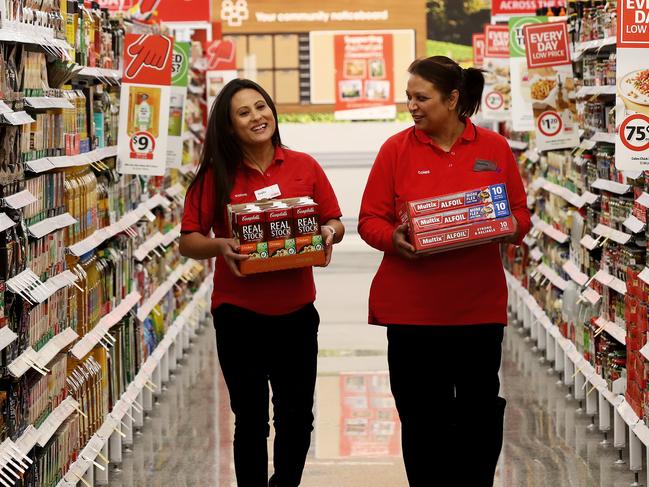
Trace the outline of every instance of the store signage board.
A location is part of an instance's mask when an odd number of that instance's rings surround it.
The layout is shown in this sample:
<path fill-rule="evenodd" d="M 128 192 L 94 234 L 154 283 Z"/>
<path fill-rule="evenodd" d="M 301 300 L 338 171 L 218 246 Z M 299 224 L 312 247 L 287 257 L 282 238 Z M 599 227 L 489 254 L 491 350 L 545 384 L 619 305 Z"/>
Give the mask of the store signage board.
<path fill-rule="evenodd" d="M 182 164 L 182 157 L 184 125 L 185 106 L 187 97 L 187 88 L 189 77 L 190 42 L 175 42 L 173 46 L 172 63 L 172 82 L 170 98 L 167 151 L 167 168 L 173 168 L 178 169 Z"/>
<path fill-rule="evenodd" d="M 334 117 L 338 120 L 394 119 L 396 115 L 396 107 L 394 93 L 393 35 L 367 32 L 363 34 L 340 34 L 334 35 L 335 90 L 336 98 Z"/>
<path fill-rule="evenodd" d="M 166 166 L 169 113 L 173 52 L 173 38 L 161 35 L 145 34 L 127 34 L 125 38 L 123 83 L 121 88 L 120 115 L 118 145 L 118 171 L 123 174 L 135 174 L 153 176 L 164 175 Z"/>
<path fill-rule="evenodd" d="M 473 55 L 473 66 L 476 68 L 482 68 L 484 63 L 485 43 L 485 37 L 484 33 L 474 33 L 472 37 Z"/>
<path fill-rule="evenodd" d="M 204 48 L 207 60 L 206 80 L 207 94 L 207 107 L 209 112 L 218 94 L 226 83 L 237 78 L 236 53 L 236 46 L 232 40 L 219 39 L 205 44 Z"/>
<path fill-rule="evenodd" d="M 536 135 L 538 148 L 543 151 L 577 147 L 579 143 L 579 136 L 577 120 L 577 112 L 574 100 L 575 87 L 566 22 L 551 22 L 547 23 L 526 25 L 523 29 L 525 40 L 529 82 L 534 115 L 534 128 Z"/>
<path fill-rule="evenodd" d="M 649 2 L 638 0 L 618 1 L 618 36 L 616 74 L 617 84 L 616 107 L 616 123 L 617 131 L 615 143 L 616 154 L 615 163 L 618 170 L 634 170 L 643 171 L 649 169 Z"/>
<path fill-rule="evenodd" d="M 211 4 L 210 0 L 98 0 L 100 7 L 108 9 L 111 13 L 125 13 L 132 17 L 139 18 L 145 18 L 153 16 L 158 22 L 175 22 L 210 21 L 211 17 Z"/>
<path fill-rule="evenodd" d="M 537 9 L 556 7 L 565 7 L 566 3 L 565 0 L 528 0 L 524 1 L 502 0 L 492 0 L 491 7 L 492 18 L 496 18 L 499 20 L 503 20 L 511 16 L 534 15 L 536 14 Z"/>
<path fill-rule="evenodd" d="M 505 121 L 510 119 L 511 89 L 509 55 L 509 27 L 505 25 L 487 25 L 484 30 L 485 40 L 485 56 L 483 66 L 485 70 L 485 84 L 481 104 L 483 115 L 486 120 Z"/>
<path fill-rule="evenodd" d="M 523 27 L 527 25 L 546 23 L 548 17 L 525 16 L 509 18 L 509 49 L 510 55 L 512 127 L 514 131 L 529 132 L 534 130 L 534 117 L 526 55 L 525 42 Z"/>

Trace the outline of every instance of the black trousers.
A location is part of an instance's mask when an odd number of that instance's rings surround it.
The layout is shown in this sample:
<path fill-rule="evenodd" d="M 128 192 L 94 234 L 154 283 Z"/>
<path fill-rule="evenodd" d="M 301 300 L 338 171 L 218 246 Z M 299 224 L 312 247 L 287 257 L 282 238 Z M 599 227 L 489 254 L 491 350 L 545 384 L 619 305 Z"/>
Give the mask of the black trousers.
<path fill-rule="evenodd" d="M 491 487 L 502 445 L 504 412 L 506 401 L 498 396 L 500 385 L 498 375 L 501 359 L 501 348 L 504 326 L 497 324 L 464 326 L 430 326 L 396 325 L 388 326 L 388 357 L 391 387 L 402 424 L 402 440 L 403 456 L 410 487 L 444 487 L 452 485 L 471 487 Z"/>
<path fill-rule="evenodd" d="M 217 348 L 220 364 L 229 393 L 231 407 L 235 416 L 234 447 L 235 471 L 239 487 L 268 487 L 268 464 L 267 441 L 269 434 L 269 381 L 272 388 L 273 420 L 275 429 L 274 452 L 274 472 L 269 485 L 281 487 L 297 487 L 300 483 L 313 428 L 313 405 L 317 364 L 319 315 L 312 303 L 289 315 L 275 316 L 260 315 L 236 306 L 225 304 L 212 311 L 216 333 Z"/>

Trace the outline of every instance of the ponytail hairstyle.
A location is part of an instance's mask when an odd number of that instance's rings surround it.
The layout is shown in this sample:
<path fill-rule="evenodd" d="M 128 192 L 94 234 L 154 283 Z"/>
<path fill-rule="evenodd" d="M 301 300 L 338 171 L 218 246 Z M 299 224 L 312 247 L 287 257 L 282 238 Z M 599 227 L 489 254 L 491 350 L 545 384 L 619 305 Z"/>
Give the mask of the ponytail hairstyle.
<path fill-rule="evenodd" d="M 447 100 L 451 96 L 452 90 L 457 90 L 459 94 L 457 110 L 460 120 L 472 116 L 479 110 L 484 86 L 483 70 L 474 68 L 464 69 L 451 59 L 445 56 L 433 56 L 427 58 L 415 60 L 408 68 L 409 73 L 420 77 L 430 82 L 438 89 Z"/>
<path fill-rule="evenodd" d="M 200 156 L 200 164 L 196 176 L 189 186 L 188 191 L 196 185 L 201 193 L 200 201 L 202 201 L 202 192 L 206 184 L 211 184 L 205 179 L 208 169 L 212 169 L 213 178 L 212 182 L 216 199 L 216 217 L 220 222 L 225 216 L 225 207 L 230 201 L 230 196 L 234 183 L 235 176 L 238 166 L 243 163 L 244 157 L 243 151 L 239 141 L 234 134 L 231 115 L 231 102 L 236 93 L 245 89 L 251 89 L 257 91 L 263 98 L 272 111 L 276 124 L 271 140 L 274 147 L 282 146 L 278 125 L 278 120 L 276 107 L 270 96 L 259 84 L 247 79 L 234 79 L 226 84 L 219 93 L 210 111 L 206 131 L 205 141 Z"/>

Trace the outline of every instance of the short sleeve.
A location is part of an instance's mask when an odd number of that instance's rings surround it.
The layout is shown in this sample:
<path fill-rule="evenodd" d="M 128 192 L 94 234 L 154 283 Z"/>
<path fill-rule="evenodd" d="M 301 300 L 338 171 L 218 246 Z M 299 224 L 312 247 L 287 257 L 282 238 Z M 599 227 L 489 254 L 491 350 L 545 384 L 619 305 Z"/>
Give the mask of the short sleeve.
<path fill-rule="evenodd" d="M 183 214 L 181 226 L 181 232 L 186 233 L 198 232 L 204 235 L 208 235 L 212 229 L 215 219 L 215 207 L 216 203 L 212 171 L 208 170 L 198 175 L 196 180 L 192 183 L 186 194 Z"/>
<path fill-rule="evenodd" d="M 315 172 L 314 197 L 315 202 L 318 203 L 320 218 L 323 223 L 332 219 L 339 219 L 342 215 L 336 195 L 324 171 L 318 162 L 313 159 L 313 163 Z"/>

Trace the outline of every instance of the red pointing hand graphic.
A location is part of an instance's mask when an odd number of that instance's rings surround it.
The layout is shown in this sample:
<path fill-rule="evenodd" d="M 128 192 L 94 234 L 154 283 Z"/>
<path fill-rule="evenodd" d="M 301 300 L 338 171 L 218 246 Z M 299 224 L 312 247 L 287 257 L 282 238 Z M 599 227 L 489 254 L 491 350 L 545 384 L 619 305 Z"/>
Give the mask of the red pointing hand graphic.
<path fill-rule="evenodd" d="M 172 46 L 171 40 L 165 36 L 147 34 L 142 36 L 128 48 L 128 53 L 132 58 L 125 71 L 125 77 L 132 80 L 140 73 L 141 69 L 145 67 L 157 70 L 163 70 L 170 53 Z"/>
<path fill-rule="evenodd" d="M 216 41 L 207 47 L 208 63 L 208 70 L 225 69 L 236 69 L 235 62 L 235 47 L 232 41 L 226 40 L 219 40 L 221 41 Z"/>

